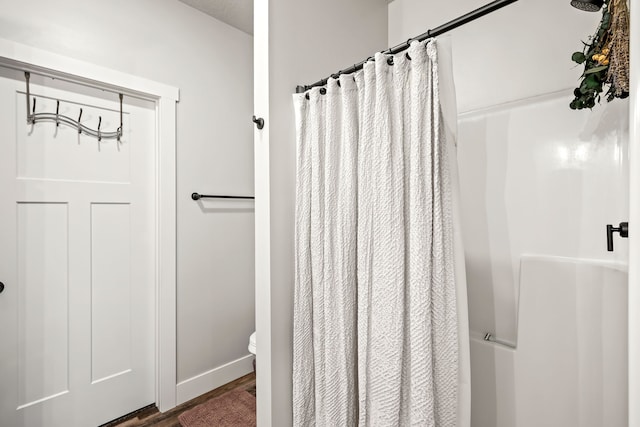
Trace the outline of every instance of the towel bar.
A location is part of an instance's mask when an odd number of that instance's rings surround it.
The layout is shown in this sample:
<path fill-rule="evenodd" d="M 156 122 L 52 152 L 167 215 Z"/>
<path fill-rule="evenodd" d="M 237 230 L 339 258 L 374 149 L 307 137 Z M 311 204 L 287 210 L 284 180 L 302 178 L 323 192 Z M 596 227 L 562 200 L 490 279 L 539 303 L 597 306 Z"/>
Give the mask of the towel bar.
<path fill-rule="evenodd" d="M 255 199 L 255 197 L 253 196 L 241 196 L 219 195 L 202 195 L 196 192 L 194 192 L 191 196 L 192 200 L 198 200 L 202 198 L 211 198 L 232 199 Z"/>

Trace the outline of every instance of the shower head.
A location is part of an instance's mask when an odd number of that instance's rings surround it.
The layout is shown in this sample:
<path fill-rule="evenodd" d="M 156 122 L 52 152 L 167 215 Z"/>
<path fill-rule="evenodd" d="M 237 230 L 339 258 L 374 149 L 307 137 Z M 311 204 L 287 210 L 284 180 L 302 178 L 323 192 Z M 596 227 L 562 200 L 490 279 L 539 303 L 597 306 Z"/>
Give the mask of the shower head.
<path fill-rule="evenodd" d="M 602 6 L 604 2 L 603 0 L 571 0 L 571 5 L 578 9 L 586 11 L 595 12 L 599 10 Z"/>

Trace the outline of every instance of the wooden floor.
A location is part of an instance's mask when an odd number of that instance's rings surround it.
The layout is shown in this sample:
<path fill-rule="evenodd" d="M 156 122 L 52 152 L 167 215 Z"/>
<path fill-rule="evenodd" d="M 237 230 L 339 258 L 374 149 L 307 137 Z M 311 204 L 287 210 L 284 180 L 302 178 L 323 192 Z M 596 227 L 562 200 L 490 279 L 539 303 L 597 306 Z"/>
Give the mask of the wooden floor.
<path fill-rule="evenodd" d="M 216 397 L 234 389 L 242 389 L 256 395 L 255 380 L 255 374 L 251 373 L 234 381 L 180 405 L 164 413 L 160 413 L 154 405 L 113 421 L 105 424 L 99 427 L 145 427 L 149 426 L 158 427 L 181 427 L 177 417 L 182 413 L 214 397 Z"/>

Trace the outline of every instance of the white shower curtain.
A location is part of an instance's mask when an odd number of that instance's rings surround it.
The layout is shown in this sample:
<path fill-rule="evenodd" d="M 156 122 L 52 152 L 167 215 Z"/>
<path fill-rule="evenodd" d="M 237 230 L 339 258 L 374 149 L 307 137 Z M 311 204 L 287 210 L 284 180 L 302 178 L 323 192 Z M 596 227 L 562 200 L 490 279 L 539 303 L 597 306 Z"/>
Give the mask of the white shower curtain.
<path fill-rule="evenodd" d="M 379 53 L 355 75 L 343 75 L 328 82 L 325 96 L 315 87 L 306 99 L 304 94 L 294 95 L 297 135 L 296 252 L 296 282 L 294 308 L 293 426 L 406 426 L 465 427 L 469 425 L 469 370 L 466 286 L 457 219 L 455 152 L 455 104 L 449 59 L 444 60 L 446 70 L 440 70 L 436 41 L 413 42 L 408 51 L 394 56 L 393 66 L 387 63 L 388 56 Z"/>

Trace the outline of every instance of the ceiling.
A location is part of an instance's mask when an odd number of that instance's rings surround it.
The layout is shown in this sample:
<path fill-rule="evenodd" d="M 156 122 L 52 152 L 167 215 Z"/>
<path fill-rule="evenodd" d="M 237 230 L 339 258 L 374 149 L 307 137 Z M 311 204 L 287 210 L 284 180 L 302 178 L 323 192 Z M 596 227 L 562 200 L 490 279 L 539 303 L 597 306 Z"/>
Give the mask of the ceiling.
<path fill-rule="evenodd" d="M 179 0 L 182 2 L 211 16 L 236 28 L 248 34 L 253 34 L 253 0 Z"/>
<path fill-rule="evenodd" d="M 215 18 L 248 34 L 253 35 L 253 0 L 178 0 Z M 387 0 L 388 4 L 395 0 Z"/>

